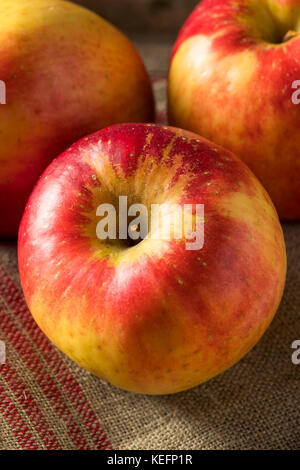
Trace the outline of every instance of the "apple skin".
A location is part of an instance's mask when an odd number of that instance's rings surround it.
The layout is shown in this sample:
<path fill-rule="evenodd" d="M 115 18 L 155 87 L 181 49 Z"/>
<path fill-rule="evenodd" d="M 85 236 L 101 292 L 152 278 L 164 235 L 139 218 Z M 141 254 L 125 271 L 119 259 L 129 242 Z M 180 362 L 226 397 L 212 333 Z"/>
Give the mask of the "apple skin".
<path fill-rule="evenodd" d="M 292 95 L 295 91 L 292 87 L 293 82 L 300 79 L 300 34 L 295 34 L 294 38 L 282 43 L 285 33 L 296 28 L 296 22 L 300 20 L 300 0 L 271 0 L 267 2 L 259 0 L 204 0 L 196 8 L 183 27 L 174 46 L 169 71 L 169 122 L 173 125 L 194 131 L 234 152 L 248 165 L 264 185 L 271 197 L 282 220 L 300 220 L 300 135 L 299 131 L 300 105 L 293 104 Z"/>
<path fill-rule="evenodd" d="M 0 36 L 0 79 L 6 83 L 7 104 L 0 106 L 0 237 L 17 237 L 19 223 L 28 197 L 41 173 L 51 160 L 83 136 L 115 123 L 139 121 L 144 122 L 153 121 L 153 98 L 150 80 L 139 56 L 131 42 L 119 31 L 94 13 L 71 3 L 58 0 L 2 0 L 0 4 L 1 27 Z"/>
<path fill-rule="evenodd" d="M 242 161 L 226 150 L 192 133 L 174 128 L 147 124 L 124 124 L 110 127 L 79 141 L 51 163 L 39 180 L 28 202 L 20 225 L 18 251 L 21 281 L 28 307 L 41 329 L 63 352 L 92 373 L 123 389 L 146 394 L 170 394 L 198 385 L 228 368 L 248 352 L 257 342 L 271 322 L 282 296 L 286 272 L 286 257 L 284 240 L 277 214 L 268 195 L 257 179 Z M 184 240 L 162 240 L 146 239 L 129 249 L 122 240 L 110 244 L 97 238 L 96 226 L 100 219 L 96 214 L 96 208 L 102 203 L 116 203 L 120 195 L 128 197 L 128 206 L 134 203 L 152 204 L 156 203 L 205 204 L 205 237 L 203 250 L 187 251 Z"/>

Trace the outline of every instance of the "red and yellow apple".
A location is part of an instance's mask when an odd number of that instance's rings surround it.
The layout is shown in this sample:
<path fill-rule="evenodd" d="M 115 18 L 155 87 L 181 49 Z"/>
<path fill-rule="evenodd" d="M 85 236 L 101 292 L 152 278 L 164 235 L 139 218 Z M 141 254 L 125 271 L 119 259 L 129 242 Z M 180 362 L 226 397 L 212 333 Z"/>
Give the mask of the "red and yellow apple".
<path fill-rule="evenodd" d="M 153 121 L 153 99 L 150 81 L 139 55 L 129 40 L 110 24 L 92 12 L 71 3 L 59 0 L 0 0 L 1 29 L 0 34 L 0 78 L 6 85 L 6 104 L 0 104 L 0 237 L 16 237 L 19 223 L 28 197 L 39 176 L 51 160 L 80 138 L 99 129 L 115 123 L 138 121 Z"/>
<path fill-rule="evenodd" d="M 282 220 L 300 219 L 300 105 L 292 98 L 300 76 L 300 0 L 204 0 L 196 8 L 181 30 L 172 54 L 169 73 L 169 121 L 173 125 L 194 131 L 234 152 L 250 167 L 268 191 Z"/>
<path fill-rule="evenodd" d="M 276 211 L 266 191 L 242 161 L 226 150 L 192 133 L 174 128 L 148 124 L 122 124 L 104 129 L 81 140 L 52 162 L 42 175 L 28 201 L 19 230 L 19 266 L 22 286 L 29 309 L 41 329 L 59 348 L 79 364 L 96 375 L 123 389 L 146 394 L 168 394 L 190 388 L 207 380 L 234 364 L 254 346 L 271 322 L 282 296 L 286 271 L 286 259 L 283 235 Z M 132 245 L 130 239 L 102 240 L 96 235 L 98 224 L 97 208 L 103 204 L 111 204 L 118 210 L 119 196 L 127 196 L 128 205 L 141 204 L 150 209 L 153 204 L 204 205 L 204 244 L 201 250 L 186 250 L 186 239 L 182 238 L 161 239 L 151 236 L 151 227 L 147 237 Z"/>

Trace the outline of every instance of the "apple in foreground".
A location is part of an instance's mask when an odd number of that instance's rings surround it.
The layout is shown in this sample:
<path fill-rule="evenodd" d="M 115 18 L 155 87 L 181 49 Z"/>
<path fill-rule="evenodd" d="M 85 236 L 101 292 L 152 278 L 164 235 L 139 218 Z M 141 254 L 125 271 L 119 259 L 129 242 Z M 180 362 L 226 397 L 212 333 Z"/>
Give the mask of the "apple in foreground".
<path fill-rule="evenodd" d="M 172 55 L 169 73 L 169 121 L 173 125 L 191 130 L 229 149 L 245 161 L 260 180 L 270 195 L 282 220 L 300 220 L 300 134 L 299 130 L 300 114 L 299 94 L 300 74 L 300 0 L 204 0 L 196 8 L 183 27 L 176 42 Z"/>
<path fill-rule="evenodd" d="M 42 175 L 30 197 L 20 225 L 18 252 L 21 281 L 28 307 L 41 329 L 59 348 L 79 364 L 94 374 L 123 389 L 146 394 L 169 394 L 193 387 L 209 379 L 234 364 L 254 346 L 271 322 L 282 296 L 286 271 L 286 258 L 284 240 L 278 217 L 270 198 L 257 179 L 242 161 L 226 150 L 194 134 L 174 128 L 148 124 L 121 124 L 104 129 L 81 140 L 52 162 Z M 126 195 L 129 205 L 142 204 L 150 210 L 153 204 L 182 207 L 186 205 L 204 205 L 204 244 L 201 250 L 187 249 L 185 237 L 175 238 L 173 229 L 168 240 L 151 236 L 152 225 L 147 236 L 134 242 L 129 235 L 126 239 L 98 238 L 97 229 L 103 219 L 98 216 L 98 207 L 107 204 L 116 207 L 116 217 L 121 217 L 117 200 Z"/>
<path fill-rule="evenodd" d="M 131 42 L 115 28 L 97 15 L 77 5 L 59 0 L 0 0 L 1 29 L 0 34 L 0 78 L 6 87 L 6 104 L 0 105 L 0 237 L 17 237 L 19 223 L 27 200 L 38 178 L 51 160 L 80 138 L 99 129 L 116 123 L 137 121 L 146 122 L 153 120 L 153 99 L 150 81 L 140 57 Z"/>

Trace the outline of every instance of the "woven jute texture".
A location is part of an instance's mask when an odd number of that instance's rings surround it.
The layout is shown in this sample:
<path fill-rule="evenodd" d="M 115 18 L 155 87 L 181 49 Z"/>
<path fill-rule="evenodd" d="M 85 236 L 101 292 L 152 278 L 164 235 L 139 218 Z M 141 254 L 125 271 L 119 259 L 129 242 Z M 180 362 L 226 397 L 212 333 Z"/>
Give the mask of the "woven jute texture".
<path fill-rule="evenodd" d="M 300 366 L 292 363 L 292 343 L 300 337 L 300 224 L 285 224 L 284 229 L 288 255 L 288 272 L 285 293 L 277 315 L 263 338 L 247 356 L 230 369 L 207 383 L 185 392 L 167 396 L 141 396 L 122 391 L 98 379 L 75 364 L 56 349 L 47 339 L 35 324 L 25 304 L 20 285 L 17 267 L 16 244 L 0 242 L 0 340 L 5 341 L 7 360 L 6 364 L 0 366 L 0 449 L 205 449 L 300 449 Z M 164 121 L 165 81 L 158 78 L 153 81 L 158 102 L 158 121 Z"/>

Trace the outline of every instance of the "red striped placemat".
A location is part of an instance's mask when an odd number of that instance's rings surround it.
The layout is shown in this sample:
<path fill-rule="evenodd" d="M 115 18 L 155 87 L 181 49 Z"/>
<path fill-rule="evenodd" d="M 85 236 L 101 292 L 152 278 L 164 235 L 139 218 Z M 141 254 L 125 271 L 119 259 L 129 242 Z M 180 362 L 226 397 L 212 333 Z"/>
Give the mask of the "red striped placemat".
<path fill-rule="evenodd" d="M 9 423 L 12 427 L 12 431 L 23 448 L 28 449 L 36 449 L 40 448 L 39 442 L 43 444 L 42 448 L 54 450 L 61 449 L 63 444 L 50 427 L 47 418 L 48 411 L 56 414 L 58 419 L 65 425 L 65 432 L 75 449 L 104 449 L 111 448 L 110 444 L 91 405 L 88 401 L 80 385 L 66 366 L 57 350 L 40 330 L 33 319 L 27 307 L 22 294 L 4 268 L 0 265 L 0 313 L 1 335 L 9 345 L 9 352 L 6 363 L 1 366 L 1 382 L 0 395 L 4 397 L 0 402 L 0 408 Z M 36 398 L 32 393 L 30 387 L 23 378 L 23 374 L 29 375 L 39 388 L 41 393 L 47 401 L 48 410 L 44 412 L 40 409 Z M 21 407 L 26 414 L 35 432 L 31 431 L 22 418 L 22 414 L 17 410 Z M 21 369 L 12 360 L 17 356 Z M 85 436 L 86 431 L 90 437 L 88 442 Z"/>

